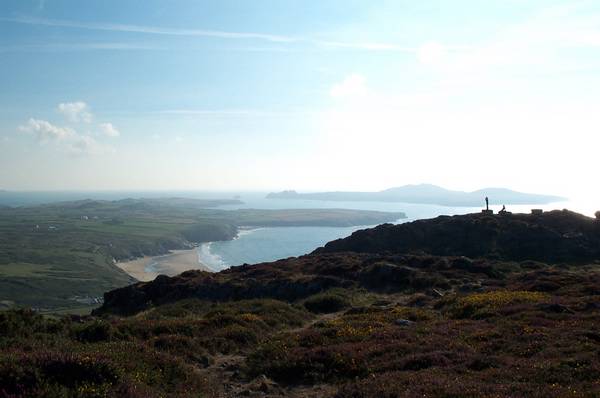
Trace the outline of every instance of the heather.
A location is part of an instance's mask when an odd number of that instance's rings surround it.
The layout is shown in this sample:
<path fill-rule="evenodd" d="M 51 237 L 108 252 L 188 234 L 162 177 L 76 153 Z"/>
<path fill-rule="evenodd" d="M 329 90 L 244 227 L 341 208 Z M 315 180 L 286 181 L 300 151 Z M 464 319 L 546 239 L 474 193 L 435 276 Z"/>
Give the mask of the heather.
<path fill-rule="evenodd" d="M 563 228 L 584 228 L 584 232 L 564 229 L 560 238 L 569 240 L 565 245 L 581 244 L 574 261 L 547 261 L 535 251 L 526 259 L 491 256 L 438 255 L 429 253 L 373 252 L 352 251 L 320 253 L 268 263 L 241 266 L 217 273 L 192 271 L 108 292 L 103 305 L 90 316 L 44 316 L 29 310 L 0 311 L 0 397 L 200 397 L 328 397 L 333 398 L 418 397 L 600 397 L 600 259 L 582 261 L 597 249 L 587 246 L 595 237 L 596 222 L 561 212 L 565 220 L 550 220 Z M 534 233 L 536 220 L 531 216 L 526 227 L 532 238 L 503 244 L 525 247 L 540 238 Z M 473 222 L 494 223 L 487 218 L 464 216 Z M 448 222 L 435 219 L 430 223 Z"/>
<path fill-rule="evenodd" d="M 79 317 L 53 319 L 25 310 L 0 312 L 0 324 L 3 332 L 0 339 L 0 397 L 54 396 L 59 397 L 103 397 L 118 396 L 135 397 L 174 396 L 178 397 L 217 396 L 221 387 L 215 375 L 204 371 L 214 362 L 215 357 L 242 352 L 252 345 L 260 343 L 266 336 L 286 327 L 298 327 L 310 317 L 301 307 L 294 307 L 286 303 L 265 300 L 219 304 L 187 301 L 148 312 L 132 319 Z"/>

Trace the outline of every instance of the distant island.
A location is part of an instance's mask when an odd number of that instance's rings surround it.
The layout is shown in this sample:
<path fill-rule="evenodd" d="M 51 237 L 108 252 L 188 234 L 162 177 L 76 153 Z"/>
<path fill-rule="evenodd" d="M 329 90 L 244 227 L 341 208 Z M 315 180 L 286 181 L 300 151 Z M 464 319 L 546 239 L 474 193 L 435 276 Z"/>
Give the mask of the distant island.
<path fill-rule="evenodd" d="M 397 202 L 421 204 L 430 204 L 448 206 L 463 206 L 467 207 L 481 205 L 484 197 L 489 197 L 490 203 L 499 205 L 506 204 L 516 205 L 523 204 L 547 204 L 566 200 L 566 198 L 550 195 L 536 194 L 519 192 L 504 188 L 486 188 L 471 192 L 449 190 L 432 184 L 420 184 L 416 185 L 406 185 L 375 192 L 359 192 L 339 191 L 329 192 L 299 193 L 293 190 L 288 190 L 275 193 L 269 193 L 265 198 L 272 199 L 297 199 L 331 201 L 363 201 L 386 202 Z"/>

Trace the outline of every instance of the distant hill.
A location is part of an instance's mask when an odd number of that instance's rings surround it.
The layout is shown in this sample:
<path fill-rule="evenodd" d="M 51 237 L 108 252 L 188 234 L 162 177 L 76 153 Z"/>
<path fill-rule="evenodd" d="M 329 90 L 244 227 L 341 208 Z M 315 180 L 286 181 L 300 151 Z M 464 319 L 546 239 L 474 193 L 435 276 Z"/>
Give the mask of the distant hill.
<path fill-rule="evenodd" d="M 525 193 L 503 188 L 486 188 L 472 192 L 455 191 L 429 184 L 419 184 L 417 185 L 407 185 L 376 192 L 347 192 L 343 191 L 308 193 L 301 193 L 291 190 L 267 194 L 268 199 L 295 199 L 337 201 L 365 201 L 388 202 L 398 202 L 424 204 L 432 204 L 448 206 L 481 206 L 486 196 L 490 199 L 490 204 L 509 204 L 513 205 L 522 204 L 546 204 L 561 201 L 566 199 L 559 196 Z"/>

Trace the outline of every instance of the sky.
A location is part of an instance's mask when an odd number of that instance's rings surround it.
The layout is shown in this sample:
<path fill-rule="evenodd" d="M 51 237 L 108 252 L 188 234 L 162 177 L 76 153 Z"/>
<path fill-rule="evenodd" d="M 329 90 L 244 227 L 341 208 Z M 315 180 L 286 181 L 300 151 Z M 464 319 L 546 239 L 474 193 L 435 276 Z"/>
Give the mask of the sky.
<path fill-rule="evenodd" d="M 600 201 L 597 172 L 600 146 L 600 1 L 458 0 L 454 1 L 256 0 L 251 1 L 149 0 L 0 0 L 0 190 L 283 190 L 377 190 L 413 183 L 430 183 L 461 190 L 498 187 Z"/>

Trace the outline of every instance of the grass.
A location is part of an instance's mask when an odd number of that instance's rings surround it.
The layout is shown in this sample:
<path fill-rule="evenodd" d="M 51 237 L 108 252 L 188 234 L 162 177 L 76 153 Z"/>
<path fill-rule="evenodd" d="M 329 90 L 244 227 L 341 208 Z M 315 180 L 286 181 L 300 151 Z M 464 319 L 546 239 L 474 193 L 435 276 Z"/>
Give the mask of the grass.
<path fill-rule="evenodd" d="M 18 306 L 31 306 L 46 311 L 54 309 L 82 306 L 75 297 L 101 298 L 104 292 L 130 284 L 135 281 L 112 263 L 113 259 L 122 260 L 149 255 L 162 255 L 171 250 L 191 247 L 191 242 L 200 242 L 231 239 L 236 235 L 238 225 L 355 225 L 369 219 L 371 224 L 396 217 L 391 213 L 336 210 L 250 210 L 228 211 L 205 208 L 201 206 L 216 204 L 212 202 L 176 199 L 129 200 L 118 201 L 79 201 L 29 207 L 0 209 L 0 301 L 11 302 Z"/>

